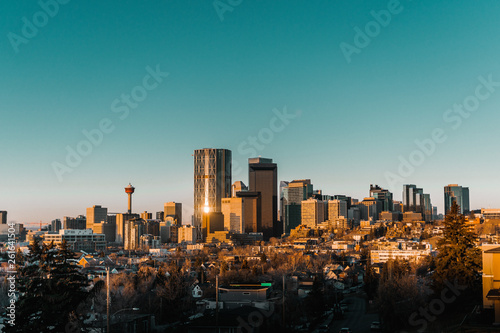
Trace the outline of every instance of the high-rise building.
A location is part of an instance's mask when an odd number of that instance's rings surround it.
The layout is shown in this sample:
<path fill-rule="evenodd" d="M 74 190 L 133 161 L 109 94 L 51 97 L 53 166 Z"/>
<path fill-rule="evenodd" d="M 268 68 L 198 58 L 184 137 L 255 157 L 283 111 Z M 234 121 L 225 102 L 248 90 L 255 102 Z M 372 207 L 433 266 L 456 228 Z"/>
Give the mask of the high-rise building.
<path fill-rule="evenodd" d="M 231 174 L 232 154 L 230 150 L 224 149 L 214 149 L 207 148 L 194 151 L 194 214 L 193 219 L 194 227 L 201 228 L 202 218 L 203 213 L 216 212 L 221 212 L 221 199 L 231 197 Z"/>
<path fill-rule="evenodd" d="M 0 220 L 1 224 L 7 224 L 7 211 L 0 211 Z"/>
<path fill-rule="evenodd" d="M 131 214 L 125 213 L 127 214 L 116 214 L 116 228 L 115 226 L 116 233 L 115 238 L 115 242 L 123 244 L 124 242 L 125 230 L 125 226 L 128 221 L 135 219 L 139 219 L 141 217 L 137 214 Z"/>
<path fill-rule="evenodd" d="M 244 191 L 248 191 L 248 187 L 241 181 L 237 181 L 233 183 L 231 189 L 231 197 L 236 197 L 236 193 L 239 192 Z"/>
<path fill-rule="evenodd" d="M 301 216 L 301 202 L 313 196 L 313 186 L 310 179 L 303 179 L 301 180 L 294 180 L 290 182 L 286 182 L 286 185 L 282 182 L 280 198 L 280 202 L 281 206 L 280 209 L 282 212 L 283 232 L 288 234 L 293 229 L 302 223 Z"/>
<path fill-rule="evenodd" d="M 453 202 L 457 203 L 460 209 L 460 214 L 465 214 L 469 213 L 470 209 L 469 202 L 469 188 L 460 186 L 457 184 L 450 184 L 444 187 L 444 211 L 446 215 L 450 209 Z"/>
<path fill-rule="evenodd" d="M 308 199 L 301 202 L 301 220 L 302 220 L 301 224 L 312 228 L 316 227 L 320 223 L 324 222 L 324 205 L 323 201 L 311 198 Z"/>
<path fill-rule="evenodd" d="M 383 210 L 383 204 L 382 200 L 379 200 L 372 197 L 367 197 L 361 202 L 357 205 L 360 210 L 361 218 L 363 220 L 369 220 L 371 217 L 373 221 L 374 221 L 378 220 L 379 216 L 379 215 Z"/>
<path fill-rule="evenodd" d="M 93 226 L 92 231 L 93 229 L 94 234 L 104 234 L 105 236 L 105 240 L 110 243 L 115 241 L 116 233 L 116 223 L 104 222 L 102 223 L 94 223 Z"/>
<path fill-rule="evenodd" d="M 82 215 L 77 216 L 79 217 L 74 218 L 65 216 L 64 218 L 63 216 L 63 229 L 86 229 L 86 217 Z"/>
<path fill-rule="evenodd" d="M 144 220 L 152 219 L 152 213 L 147 213 L 149 212 L 145 211 L 144 212 L 140 214 L 140 218 L 142 218 Z"/>
<path fill-rule="evenodd" d="M 60 219 L 56 219 L 51 221 L 51 231 L 56 232 L 60 232 L 58 231 L 62 229 L 62 224 Z"/>
<path fill-rule="evenodd" d="M 174 202 L 168 202 L 164 204 L 164 219 L 167 217 L 173 217 L 176 222 L 177 225 L 182 225 L 182 203 Z"/>
<path fill-rule="evenodd" d="M 217 231 L 224 231 L 224 218 L 223 213 L 219 212 L 210 212 L 208 213 L 204 213 L 203 215 L 202 226 L 202 237 L 204 241 L 211 242 L 211 240 L 207 240 L 207 238 L 208 234 L 213 233 Z"/>
<path fill-rule="evenodd" d="M 376 199 L 381 200 L 383 204 L 383 211 L 387 211 L 392 212 L 393 210 L 393 194 L 387 190 L 382 188 L 377 185 L 372 185 L 371 183 L 370 188 L 370 197 L 372 197 Z"/>
<path fill-rule="evenodd" d="M 277 222 L 278 208 L 278 198 L 277 193 L 278 189 L 277 170 L 277 163 L 272 163 L 272 159 L 257 157 L 259 158 L 249 158 L 249 192 L 261 192 L 261 230 L 258 231 L 263 233 L 265 239 L 269 239 L 273 234 L 273 230 Z"/>
<path fill-rule="evenodd" d="M 403 207 L 403 203 L 400 201 L 395 201 L 394 199 L 393 203 L 393 207 L 395 212 L 400 212 L 402 213 L 404 209 Z"/>
<path fill-rule="evenodd" d="M 182 225 L 184 226 L 177 228 L 177 233 L 178 243 L 196 244 L 198 233 L 197 229 L 193 226 L 189 225 Z"/>
<path fill-rule="evenodd" d="M 236 192 L 236 197 L 242 199 L 243 221 L 244 233 L 254 233 L 261 232 L 261 193 L 259 192 L 239 191 L 241 192 Z"/>
<path fill-rule="evenodd" d="M 245 233 L 244 208 L 244 203 L 245 198 L 237 197 L 233 197 L 231 198 L 226 198 L 222 199 L 222 206 L 223 222 L 224 230 L 239 233 Z"/>
<path fill-rule="evenodd" d="M 422 188 L 418 188 L 413 184 L 404 184 L 403 187 L 403 208 L 404 212 L 415 212 L 423 214 L 424 210 L 424 197 L 423 199 L 424 194 Z"/>
<path fill-rule="evenodd" d="M 347 206 L 347 202 L 342 200 L 334 199 L 336 200 L 332 200 L 328 201 L 328 220 L 331 221 L 338 219 L 343 216 L 343 217 L 347 219 L 348 215 L 347 214 L 348 209 Z"/>
<path fill-rule="evenodd" d="M 433 220 L 433 207 L 431 201 L 430 194 L 424 194 L 423 197 L 423 207 L 424 205 L 423 213 L 423 217 L 426 222 L 429 222 Z"/>
<path fill-rule="evenodd" d="M 124 250 L 134 250 L 140 248 L 141 241 L 141 237 L 145 232 L 145 225 L 144 220 L 138 218 L 134 218 L 136 219 L 131 219 L 127 220 L 124 224 Z"/>
<path fill-rule="evenodd" d="M 161 220 L 163 221 L 164 219 L 164 211 L 159 211 L 157 212 L 156 213 L 156 219 Z"/>
<path fill-rule="evenodd" d="M 86 228 L 88 229 L 92 229 L 94 223 L 100 223 L 107 222 L 107 217 L 108 209 L 100 206 L 101 205 L 94 205 L 93 207 L 87 208 L 86 213 L 87 213 L 86 218 Z"/>

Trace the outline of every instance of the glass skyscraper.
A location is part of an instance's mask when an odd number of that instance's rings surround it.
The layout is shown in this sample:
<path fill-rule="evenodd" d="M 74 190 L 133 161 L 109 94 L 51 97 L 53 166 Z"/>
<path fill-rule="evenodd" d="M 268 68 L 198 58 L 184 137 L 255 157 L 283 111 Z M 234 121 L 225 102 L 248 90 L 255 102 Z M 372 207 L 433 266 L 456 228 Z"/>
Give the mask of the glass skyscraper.
<path fill-rule="evenodd" d="M 232 182 L 231 177 L 232 151 L 225 149 L 216 149 L 207 148 L 194 151 L 194 218 L 193 222 L 195 227 L 201 227 L 203 213 L 217 212 L 221 212 L 221 199 L 231 197 L 231 186 Z"/>
<path fill-rule="evenodd" d="M 444 211 L 446 215 L 450 209 L 452 204 L 454 201 L 458 204 L 460 208 L 459 212 L 462 214 L 466 214 L 470 212 L 469 201 L 469 188 L 460 186 L 457 184 L 450 184 L 444 187 Z"/>

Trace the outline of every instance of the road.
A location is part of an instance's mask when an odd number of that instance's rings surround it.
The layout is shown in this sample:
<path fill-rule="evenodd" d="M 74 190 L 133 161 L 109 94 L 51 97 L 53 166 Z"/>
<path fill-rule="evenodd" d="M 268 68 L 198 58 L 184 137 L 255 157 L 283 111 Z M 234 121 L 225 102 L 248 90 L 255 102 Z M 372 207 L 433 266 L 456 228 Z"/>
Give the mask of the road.
<path fill-rule="evenodd" d="M 338 333 L 340 329 L 346 327 L 351 329 L 353 333 L 359 333 L 370 332 L 370 326 L 373 321 L 378 321 L 378 314 L 366 313 L 366 303 L 365 299 L 360 297 L 355 296 L 345 297 L 344 302 L 348 304 L 348 310 L 344 314 L 344 319 L 336 320 L 332 321 L 330 332 L 334 333 Z"/>

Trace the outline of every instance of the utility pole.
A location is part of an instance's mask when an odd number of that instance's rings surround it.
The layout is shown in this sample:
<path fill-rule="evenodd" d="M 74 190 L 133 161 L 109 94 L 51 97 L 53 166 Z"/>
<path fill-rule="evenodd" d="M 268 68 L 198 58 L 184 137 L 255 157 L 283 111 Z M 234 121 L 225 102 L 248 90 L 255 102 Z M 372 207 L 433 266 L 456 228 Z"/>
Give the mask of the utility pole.
<path fill-rule="evenodd" d="M 219 293 L 218 274 L 216 277 L 216 332 L 218 332 L 219 331 L 218 320 L 219 304 L 218 306 Z"/>
<path fill-rule="evenodd" d="M 283 288 L 282 303 L 283 321 L 283 328 L 287 327 L 286 326 L 285 311 L 285 275 L 283 275 Z"/>
<path fill-rule="evenodd" d="M 110 331 L 110 282 L 109 271 L 109 267 L 106 268 L 107 275 L 107 279 L 106 277 L 107 283 L 106 281 L 107 285 L 107 328 L 106 332 L 109 333 Z"/>

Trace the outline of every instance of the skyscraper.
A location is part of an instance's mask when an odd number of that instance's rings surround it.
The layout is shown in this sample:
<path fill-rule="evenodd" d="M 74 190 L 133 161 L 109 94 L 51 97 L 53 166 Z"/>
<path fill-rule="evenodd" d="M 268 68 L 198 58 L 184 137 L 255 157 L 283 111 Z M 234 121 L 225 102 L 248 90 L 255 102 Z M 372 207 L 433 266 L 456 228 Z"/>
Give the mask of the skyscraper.
<path fill-rule="evenodd" d="M 424 214 L 424 206 L 423 189 L 419 188 L 412 184 L 403 185 L 403 208 L 404 212 L 416 212 Z"/>
<path fill-rule="evenodd" d="M 423 207 L 424 205 L 423 217 L 426 222 L 431 222 L 429 221 L 433 220 L 433 209 L 431 201 L 430 194 L 424 194 L 423 197 Z"/>
<path fill-rule="evenodd" d="M 164 204 L 164 219 L 167 217 L 173 217 L 176 222 L 176 225 L 182 225 L 182 203 L 174 202 L 168 202 Z"/>
<path fill-rule="evenodd" d="M 336 200 L 332 200 L 328 201 L 328 220 L 333 221 L 340 218 L 341 217 L 343 217 L 347 219 L 348 216 L 347 211 L 347 202 L 342 200 L 334 199 Z"/>
<path fill-rule="evenodd" d="M 7 211 L 0 211 L 0 220 L 1 224 L 6 224 L 7 222 Z"/>
<path fill-rule="evenodd" d="M 311 198 L 308 199 L 301 202 L 301 214 L 302 224 L 308 227 L 313 228 L 317 226 L 320 223 L 324 222 L 324 205 L 323 201 Z"/>
<path fill-rule="evenodd" d="M 93 207 L 87 208 L 86 213 L 87 213 L 86 218 L 86 225 L 87 229 L 92 229 L 94 223 L 100 223 L 107 222 L 107 215 L 108 209 L 100 206 L 101 205 L 94 205 Z"/>
<path fill-rule="evenodd" d="M 221 199 L 231 197 L 231 166 L 232 154 L 230 150 L 224 149 L 216 149 L 206 148 L 194 151 L 194 213 L 193 222 L 197 229 L 201 227 L 203 213 L 216 212 L 221 212 Z"/>
<path fill-rule="evenodd" d="M 301 180 L 295 180 L 281 184 L 280 185 L 281 190 L 280 199 L 283 223 L 283 232 L 288 233 L 299 225 L 301 224 L 301 202 L 313 196 L 313 186 L 310 179 L 303 179 Z"/>
<path fill-rule="evenodd" d="M 444 187 L 444 213 L 447 214 L 451 207 L 451 206 L 454 201 L 459 205 L 461 214 L 465 214 L 469 213 L 470 209 L 469 204 L 469 188 L 460 186 L 457 184 L 450 184 Z"/>
<path fill-rule="evenodd" d="M 261 192 L 261 228 L 260 232 L 263 232 L 264 239 L 269 239 L 273 234 L 273 228 L 277 225 L 278 205 L 278 198 L 277 193 L 278 189 L 277 172 L 277 165 L 272 163 L 272 159 L 257 157 L 259 158 L 249 158 L 249 192 Z"/>
<path fill-rule="evenodd" d="M 371 183 L 370 188 L 370 197 L 380 200 L 383 202 L 383 211 L 387 211 L 392 212 L 393 210 L 393 194 L 387 190 L 382 188 L 377 185 L 372 185 Z"/>

